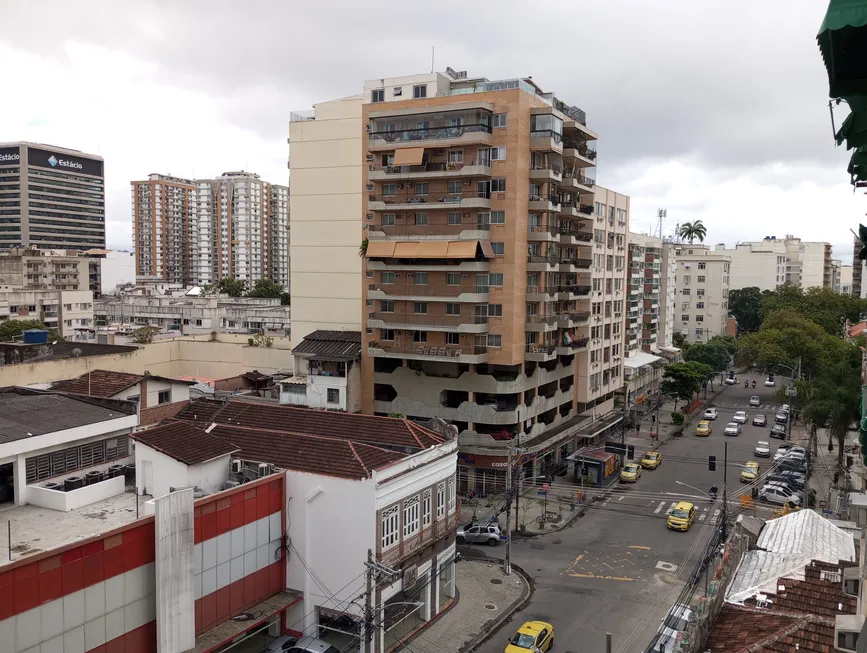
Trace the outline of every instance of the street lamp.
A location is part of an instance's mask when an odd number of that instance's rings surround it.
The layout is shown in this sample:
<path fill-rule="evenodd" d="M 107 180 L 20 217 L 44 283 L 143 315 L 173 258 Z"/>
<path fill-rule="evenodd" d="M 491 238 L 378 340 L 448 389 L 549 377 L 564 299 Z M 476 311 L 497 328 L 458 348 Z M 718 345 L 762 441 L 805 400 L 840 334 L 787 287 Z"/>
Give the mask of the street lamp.
<path fill-rule="evenodd" d="M 715 500 L 711 495 L 706 492 L 695 487 L 678 480 L 676 480 L 675 483 L 682 486 L 687 487 L 701 494 L 707 498 L 715 502 Z"/>

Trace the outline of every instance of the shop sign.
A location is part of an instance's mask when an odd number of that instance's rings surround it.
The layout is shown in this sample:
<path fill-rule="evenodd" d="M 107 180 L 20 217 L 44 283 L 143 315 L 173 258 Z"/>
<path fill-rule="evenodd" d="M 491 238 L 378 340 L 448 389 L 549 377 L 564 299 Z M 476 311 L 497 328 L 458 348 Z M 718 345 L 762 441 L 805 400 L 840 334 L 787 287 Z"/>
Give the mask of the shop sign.
<path fill-rule="evenodd" d="M 607 478 L 615 472 L 615 457 L 612 455 L 607 458 L 605 462 L 605 466 L 604 477 Z"/>

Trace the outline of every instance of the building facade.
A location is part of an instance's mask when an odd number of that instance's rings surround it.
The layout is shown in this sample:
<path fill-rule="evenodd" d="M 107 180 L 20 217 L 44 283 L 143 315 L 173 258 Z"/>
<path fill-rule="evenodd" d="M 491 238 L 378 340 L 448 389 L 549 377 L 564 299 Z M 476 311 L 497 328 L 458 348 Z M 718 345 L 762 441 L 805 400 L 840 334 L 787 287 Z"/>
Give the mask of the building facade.
<path fill-rule="evenodd" d="M 94 329 L 93 294 L 88 290 L 23 290 L 0 287 L 0 321 L 11 320 L 36 320 L 50 328 L 56 329 L 61 337 L 68 340 L 88 340 Z"/>
<path fill-rule="evenodd" d="M 297 345 L 309 333 L 319 330 L 343 330 L 360 331 L 362 327 L 362 259 L 358 256 L 360 243 L 366 237 L 358 217 L 362 215 L 362 168 L 367 169 L 362 147 L 365 136 L 361 119 L 362 95 L 315 104 L 314 112 L 292 113 L 290 127 L 290 164 L 292 184 L 290 220 L 291 224 L 290 262 L 292 279 L 291 302 L 299 319 L 293 324 L 293 344 Z"/>
<path fill-rule="evenodd" d="M 84 249 L 105 247 L 105 204 L 103 159 L 98 156 L 60 147 L 23 142 L 0 143 L 0 248 L 17 247 L 52 249 Z"/>
<path fill-rule="evenodd" d="M 729 283 L 731 262 L 729 257 L 711 251 L 707 246 L 681 243 L 675 247 L 677 266 L 676 288 L 679 288 L 676 325 L 689 343 L 707 342 L 710 338 L 727 333 Z"/>
<path fill-rule="evenodd" d="M 592 172 L 596 162 L 595 133 L 586 126 L 585 112 L 563 103 L 525 78 L 492 82 L 450 70 L 445 74 L 435 73 L 366 82 L 362 110 L 366 194 L 361 198 L 366 250 L 363 281 L 365 344 L 362 353 L 362 412 L 380 414 L 398 413 L 417 418 L 441 417 L 456 425 L 460 433 L 462 491 L 498 480 L 514 439 L 526 447 L 525 474 L 556 464 L 574 445 L 583 424 L 612 412 L 614 393 L 622 382 L 629 198 L 596 186 Z"/>
<path fill-rule="evenodd" d="M 676 246 L 671 242 L 664 240 L 662 247 L 660 262 L 660 292 L 659 296 L 660 302 L 658 342 L 660 346 L 673 347 L 673 334 L 680 331 L 676 328 L 677 306 L 678 300 Z"/>
<path fill-rule="evenodd" d="M 257 174 L 242 172 L 226 172 L 217 179 L 192 180 L 153 174 L 146 181 L 132 181 L 132 204 L 137 275 L 185 285 L 204 285 L 229 277 L 245 280 L 249 288 L 261 279 L 271 279 L 289 290 L 289 187 L 263 182 Z"/>
<path fill-rule="evenodd" d="M 660 326 L 661 304 L 660 297 L 663 287 L 661 278 L 663 273 L 663 239 L 636 233 L 628 233 L 629 266 L 628 295 L 628 309 L 625 327 L 625 349 L 628 354 L 639 351 L 649 352 L 659 344 Z"/>
<path fill-rule="evenodd" d="M 716 245 L 714 252 L 731 259 L 730 280 L 730 289 L 740 289 L 750 287 L 757 287 L 763 291 L 772 291 L 787 282 L 787 254 L 774 245 L 773 241 L 763 241 L 756 243 L 741 243 L 730 249 L 723 244 Z"/>
<path fill-rule="evenodd" d="M 746 242 L 738 244 L 738 249 L 753 250 L 763 252 L 772 252 L 786 257 L 784 283 L 797 285 L 804 289 L 815 287 L 831 288 L 833 279 L 832 262 L 832 248 L 830 243 L 804 241 L 791 235 L 787 235 L 780 239 L 770 236 L 756 242 Z"/>
<path fill-rule="evenodd" d="M 91 290 L 90 277 L 90 260 L 73 252 L 62 252 L 54 250 L 26 249 L 17 248 L 0 251 L 0 285 L 10 286 L 26 290 Z"/>

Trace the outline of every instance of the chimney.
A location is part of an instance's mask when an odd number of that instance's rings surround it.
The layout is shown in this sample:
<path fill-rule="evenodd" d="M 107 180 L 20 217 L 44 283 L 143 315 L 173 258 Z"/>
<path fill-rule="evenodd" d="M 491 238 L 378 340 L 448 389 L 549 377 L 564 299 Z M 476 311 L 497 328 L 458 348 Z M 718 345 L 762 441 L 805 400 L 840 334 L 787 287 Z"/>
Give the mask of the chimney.
<path fill-rule="evenodd" d="M 148 408 L 147 399 L 148 401 L 148 383 L 147 374 L 140 382 L 140 391 L 139 406 L 140 410 Z"/>

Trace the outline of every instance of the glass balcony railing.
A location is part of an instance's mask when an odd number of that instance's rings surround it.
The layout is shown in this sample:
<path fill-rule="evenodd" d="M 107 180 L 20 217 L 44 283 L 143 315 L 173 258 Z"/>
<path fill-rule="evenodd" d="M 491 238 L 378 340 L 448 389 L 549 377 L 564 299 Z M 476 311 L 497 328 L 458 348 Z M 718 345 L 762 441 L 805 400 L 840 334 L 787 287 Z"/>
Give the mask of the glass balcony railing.
<path fill-rule="evenodd" d="M 470 133 L 492 133 L 491 125 L 484 124 L 467 124 L 469 125 L 435 127 L 427 128 L 389 131 L 369 132 L 369 143 L 374 144 L 378 141 L 384 141 L 388 143 L 411 142 L 420 142 L 432 140 L 443 140 L 454 139 Z"/>

